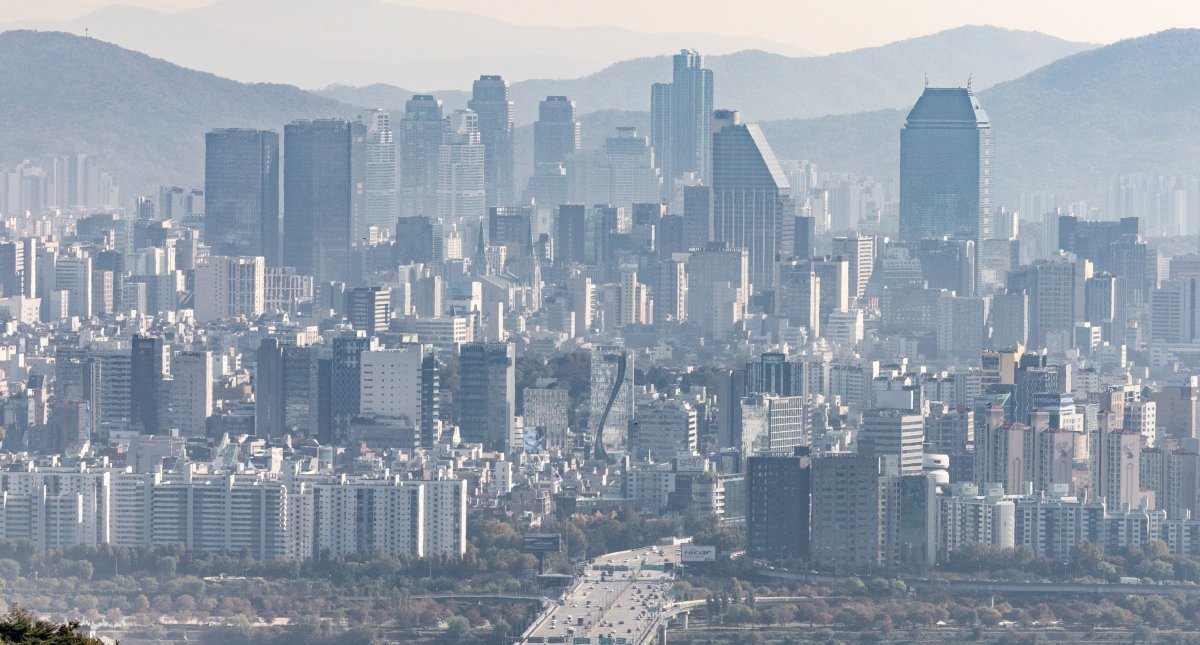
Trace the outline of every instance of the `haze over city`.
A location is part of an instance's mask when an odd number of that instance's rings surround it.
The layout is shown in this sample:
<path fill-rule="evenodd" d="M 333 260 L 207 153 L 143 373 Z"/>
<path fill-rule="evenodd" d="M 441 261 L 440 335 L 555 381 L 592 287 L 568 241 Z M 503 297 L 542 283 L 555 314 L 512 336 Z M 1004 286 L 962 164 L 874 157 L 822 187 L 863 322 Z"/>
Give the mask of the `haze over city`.
<path fill-rule="evenodd" d="M 137 2 L 7 0 L 0 16 L 0 612 L 0 641 L 22 643 L 654 645 L 672 643 L 1194 642 L 1200 637 L 1200 7 L 1168 2 L 630 2 L 415 0 L 144 0 Z"/>

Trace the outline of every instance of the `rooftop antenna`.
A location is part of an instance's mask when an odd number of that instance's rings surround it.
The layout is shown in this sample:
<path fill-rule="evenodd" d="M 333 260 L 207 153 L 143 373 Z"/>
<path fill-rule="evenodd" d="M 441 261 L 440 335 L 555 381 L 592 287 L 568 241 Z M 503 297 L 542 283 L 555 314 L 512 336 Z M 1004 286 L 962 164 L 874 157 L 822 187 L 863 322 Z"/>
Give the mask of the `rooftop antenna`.
<path fill-rule="evenodd" d="M 927 89 L 929 87 L 929 83 L 928 74 L 926 71 L 924 74 L 924 84 Z"/>
<path fill-rule="evenodd" d="M 85 38 L 89 37 L 89 29 L 85 27 Z"/>
<path fill-rule="evenodd" d="M 968 91 L 972 91 L 972 89 L 973 73 L 970 73 L 968 78 L 967 85 L 967 89 Z"/>

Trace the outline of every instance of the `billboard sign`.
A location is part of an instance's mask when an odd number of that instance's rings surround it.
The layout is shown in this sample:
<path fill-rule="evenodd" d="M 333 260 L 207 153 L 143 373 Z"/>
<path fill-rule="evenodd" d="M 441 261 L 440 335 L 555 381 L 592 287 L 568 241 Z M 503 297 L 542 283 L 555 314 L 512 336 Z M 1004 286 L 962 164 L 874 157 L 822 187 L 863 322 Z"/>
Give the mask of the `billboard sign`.
<path fill-rule="evenodd" d="M 716 558 L 716 546 L 708 545 L 701 545 L 685 544 L 681 546 L 681 562 L 713 562 Z"/>
<path fill-rule="evenodd" d="M 523 537 L 523 551 L 534 553 L 546 553 L 557 552 L 561 550 L 561 534 L 525 534 Z"/>
<path fill-rule="evenodd" d="M 698 455 L 684 455 L 676 458 L 676 472 L 704 472 L 706 460 L 704 456 Z"/>

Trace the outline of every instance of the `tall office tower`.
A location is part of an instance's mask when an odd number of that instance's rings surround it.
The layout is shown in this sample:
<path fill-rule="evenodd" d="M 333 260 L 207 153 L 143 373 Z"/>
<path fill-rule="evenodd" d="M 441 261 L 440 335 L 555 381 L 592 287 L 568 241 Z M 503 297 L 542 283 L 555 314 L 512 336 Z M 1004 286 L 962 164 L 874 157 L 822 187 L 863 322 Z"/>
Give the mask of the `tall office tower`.
<path fill-rule="evenodd" d="M 172 379 L 170 383 L 171 395 L 171 409 L 175 426 L 182 437 L 201 437 L 205 435 L 207 418 L 213 414 L 213 373 L 211 351 L 188 351 L 177 353 L 172 359 L 171 367 Z"/>
<path fill-rule="evenodd" d="M 700 185 L 698 186 L 686 186 L 683 190 L 684 250 L 704 247 L 712 238 L 712 186 Z"/>
<path fill-rule="evenodd" d="M 702 335 L 711 339 L 723 339 L 728 333 L 731 326 L 743 317 L 750 290 L 748 282 L 748 257 L 745 250 L 714 241 L 691 253 L 687 261 L 688 291 L 688 318 L 696 323 Z"/>
<path fill-rule="evenodd" d="M 713 217 L 712 240 L 747 249 L 751 282 L 757 292 L 774 288 L 777 254 L 791 252 L 796 211 L 787 179 L 757 124 L 739 124 L 728 126 L 713 134 L 712 165 Z"/>
<path fill-rule="evenodd" d="M 459 423 L 463 442 L 482 443 L 485 450 L 507 451 L 516 447 L 514 434 L 515 398 L 515 363 L 514 346 L 505 342 L 465 343 L 460 350 L 460 364 Z"/>
<path fill-rule="evenodd" d="M 735 439 L 734 447 L 744 456 L 767 453 L 789 454 L 797 447 L 810 445 L 811 433 L 806 405 L 801 396 L 783 396 L 767 393 L 753 393 L 743 397 L 735 405 L 740 405 L 740 436 Z"/>
<path fill-rule="evenodd" d="M 426 345 L 427 351 L 423 352 L 421 387 L 421 408 L 420 445 L 426 448 L 431 448 L 437 443 L 440 426 L 441 374 L 436 353 Z"/>
<path fill-rule="evenodd" d="M 986 346 L 986 325 L 988 318 L 988 298 L 960 297 L 951 293 L 942 292 L 937 301 L 937 313 L 936 346 L 939 357 L 974 360 L 980 349 Z"/>
<path fill-rule="evenodd" d="M 1070 334 L 1077 320 L 1081 320 L 1084 314 L 1085 281 L 1092 276 L 1092 265 L 1090 261 L 1061 254 L 1048 259 L 1041 260 L 1013 271 L 1009 274 L 1008 284 L 1009 290 L 1023 290 L 1028 297 L 1029 309 L 1029 335 L 1030 343 L 1037 346 L 1045 346 L 1048 334 Z"/>
<path fill-rule="evenodd" d="M 531 257 L 533 253 L 533 210 L 528 207 L 503 206 L 489 208 L 487 239 L 487 245 L 505 247 L 507 262 Z"/>
<path fill-rule="evenodd" d="M 819 287 L 821 291 L 819 305 L 820 322 L 823 327 L 828 321 L 831 314 L 836 311 L 846 311 L 850 308 L 852 287 L 850 280 L 849 261 L 844 258 L 826 258 L 811 259 L 808 263 L 814 272 L 820 279 Z"/>
<path fill-rule="evenodd" d="M 385 332 L 388 328 L 391 316 L 391 292 L 390 288 L 378 286 L 370 287 L 357 287 L 350 289 L 346 292 L 346 308 L 347 316 L 353 328 L 364 332 L 369 336 Z"/>
<path fill-rule="evenodd" d="M 63 312 L 66 316 L 77 316 L 83 320 L 92 317 L 93 259 L 87 256 L 78 255 L 58 257 L 49 274 L 52 278 L 54 291 L 67 291 L 67 311 Z M 53 296 L 47 289 L 47 296 Z"/>
<path fill-rule="evenodd" d="M 434 226 L 430 218 L 425 216 L 400 217 L 395 223 L 396 229 L 395 239 L 396 257 L 397 264 L 402 265 L 417 263 L 429 263 L 433 258 L 433 250 Z"/>
<path fill-rule="evenodd" d="M 405 116 L 401 124 L 399 148 L 400 169 L 399 198 L 401 217 L 423 216 L 431 217 L 437 214 L 437 194 L 439 175 L 440 151 L 444 129 L 442 102 L 431 95 L 414 95 L 406 102 Z"/>
<path fill-rule="evenodd" d="M 398 214 L 397 157 L 397 148 L 390 122 L 390 113 L 381 109 L 374 109 L 359 117 L 365 128 L 365 152 L 366 158 L 364 175 L 365 185 L 364 207 L 365 219 L 365 226 L 375 226 L 382 230 L 390 229 L 394 226 Z"/>
<path fill-rule="evenodd" d="M 657 273 L 654 292 L 654 321 L 657 326 L 677 325 L 687 318 L 687 287 L 686 260 L 677 258 L 660 260 L 657 266 Z"/>
<path fill-rule="evenodd" d="M 991 347 L 995 349 L 1026 345 L 1029 339 L 1029 326 L 1028 295 L 1022 290 L 1006 290 L 991 296 L 991 306 L 989 312 L 989 325 L 991 329 Z"/>
<path fill-rule="evenodd" d="M 34 270 L 36 253 L 30 255 L 26 253 L 26 245 L 23 240 L 0 243 L 0 296 L 9 297 L 23 295 L 32 297 L 32 293 L 26 290 L 26 283 L 34 285 L 35 281 L 26 280 L 26 272 Z"/>
<path fill-rule="evenodd" d="M 534 125 L 534 168 L 542 164 L 563 164 L 569 155 L 580 148 L 581 143 L 580 122 L 576 119 L 576 103 L 565 96 L 547 96 L 539 105 L 539 119 Z"/>
<path fill-rule="evenodd" d="M 840 567 L 884 564 L 895 560 L 899 515 L 899 481 L 894 463 L 887 458 L 867 455 L 831 454 L 813 458 L 810 465 L 811 497 L 811 555 L 813 562 Z"/>
<path fill-rule="evenodd" d="M 281 225 L 280 216 L 280 160 L 279 137 L 276 132 L 245 129 L 222 129 L 206 133 L 204 205 L 204 237 L 214 256 L 263 256 L 272 267 L 280 264 Z"/>
<path fill-rule="evenodd" d="M 1103 331 L 1103 338 L 1110 341 L 1114 335 L 1112 327 L 1116 316 L 1117 285 L 1118 279 L 1110 273 L 1098 273 L 1085 282 L 1085 299 L 1084 320 L 1100 327 Z"/>
<path fill-rule="evenodd" d="M 587 234 L 587 207 L 582 204 L 563 204 L 558 207 L 558 212 L 555 224 L 555 255 L 557 260 L 564 265 L 586 262 Z"/>
<path fill-rule="evenodd" d="M 814 257 L 815 253 L 815 219 L 810 216 L 798 215 L 795 220 L 795 224 L 793 248 L 791 252 L 793 256 L 801 259 Z M 872 250 L 873 254 L 876 250 L 873 244 Z"/>
<path fill-rule="evenodd" d="M 265 301 L 265 263 L 263 257 L 226 257 L 213 255 L 199 259 L 195 268 L 194 306 L 196 321 L 201 323 L 242 317 L 253 319 L 264 313 Z"/>
<path fill-rule="evenodd" d="M 907 241 L 943 237 L 978 241 L 992 236 L 994 214 L 993 193 L 993 146 L 991 126 L 987 116 L 970 88 L 927 88 L 910 112 L 901 134 L 900 207 L 900 238 Z"/>
<path fill-rule="evenodd" d="M 621 347 L 609 345 L 595 345 L 591 351 L 590 364 L 588 431 L 596 433 L 595 445 L 598 451 L 602 450 L 605 455 L 609 449 L 625 449 L 628 445 L 628 429 L 636 414 L 634 353 Z"/>
<path fill-rule="evenodd" d="M 285 127 L 285 135 L 283 264 L 296 268 L 299 273 L 313 275 L 316 282 L 338 281 L 353 284 L 361 280 L 361 266 L 356 266 L 354 259 L 356 249 L 365 244 L 366 233 L 364 212 L 365 130 L 363 124 L 340 120 L 294 121 Z"/>
<path fill-rule="evenodd" d="M 710 171 L 712 151 L 713 74 L 711 70 L 703 68 L 703 57 L 694 50 L 683 50 L 673 57 L 672 83 L 655 83 L 651 89 L 651 139 L 664 182 L 664 190 L 671 190 L 676 179 L 692 174 L 703 183 L 707 183 Z"/>
<path fill-rule="evenodd" d="M 363 351 L 360 357 L 360 412 L 362 416 L 400 419 L 406 417 L 418 434 L 426 421 L 423 416 L 426 409 L 424 399 L 427 389 L 422 382 L 425 376 L 424 363 L 428 348 L 418 344 L 408 344 L 395 349 Z"/>
<path fill-rule="evenodd" d="M 811 261 L 794 259 L 781 263 L 775 301 L 775 314 L 788 320 L 789 326 L 806 328 L 811 337 L 815 338 L 821 334 L 821 279 L 814 270 Z"/>
<path fill-rule="evenodd" d="M 468 103 L 468 108 L 477 114 L 481 139 L 485 149 L 485 162 L 486 206 L 506 206 L 513 204 L 514 178 L 514 161 L 513 157 L 514 137 L 514 106 L 509 96 L 509 84 L 502 77 L 484 75 L 473 83 L 472 99 Z"/>
<path fill-rule="evenodd" d="M 852 303 L 863 296 L 873 271 L 875 251 L 875 239 L 869 236 L 858 235 L 834 238 L 832 252 L 835 257 L 844 257 L 849 263 L 850 287 L 849 285 L 849 299 Z"/>
<path fill-rule="evenodd" d="M 880 409 L 872 409 L 864 413 L 862 424 L 858 436 L 859 454 L 896 457 L 900 475 L 918 474 L 922 471 L 923 449 L 925 441 L 924 420 L 921 414 L 898 410 Z"/>
<path fill-rule="evenodd" d="M 747 492 L 746 523 L 747 555 L 752 558 L 806 561 L 809 557 L 810 517 L 810 466 L 808 457 L 775 455 L 750 456 L 746 462 L 746 488 Z"/>
<path fill-rule="evenodd" d="M 162 338 L 134 335 L 132 340 L 130 370 L 130 427 L 144 434 L 160 434 L 169 429 L 163 425 L 161 413 L 166 402 L 164 378 L 167 373 L 167 360 Z"/>
<path fill-rule="evenodd" d="M 809 395 L 806 366 L 804 362 L 788 360 L 786 353 L 769 352 L 761 355 L 758 359 L 730 372 L 727 391 L 721 393 L 723 400 L 739 402 L 746 396 L 752 394 L 771 394 L 783 397 L 795 397 L 804 403 Z M 718 442 L 721 447 L 734 447 L 742 444 L 742 405 L 735 404 L 721 408 L 720 435 Z"/>
<path fill-rule="evenodd" d="M 372 348 L 372 340 L 367 334 L 358 333 L 336 336 L 331 340 L 330 387 L 330 403 L 335 441 L 343 446 L 349 437 L 349 422 L 355 417 L 359 416 L 361 408 L 361 370 L 361 355 Z M 260 366 L 260 378 L 263 373 Z"/>
<path fill-rule="evenodd" d="M 1170 281 L 1150 292 L 1149 303 L 1149 340 L 1153 343 L 1175 344 L 1192 342 L 1200 336 L 1200 300 L 1197 285 L 1199 280 L 1191 278 Z"/>
<path fill-rule="evenodd" d="M 1186 378 L 1181 385 L 1163 385 L 1160 390 L 1151 394 L 1151 399 L 1157 404 L 1157 425 L 1163 429 L 1164 436 L 1183 438 L 1200 438 L 1200 379 L 1192 375 Z"/>
<path fill-rule="evenodd" d="M 485 147 L 481 140 L 478 115 L 470 110 L 455 110 L 447 120 L 440 151 L 437 185 L 437 216 L 447 222 L 476 221 L 485 214 Z"/>
<path fill-rule="evenodd" d="M 319 429 L 324 429 L 323 421 L 327 419 L 331 430 L 332 418 L 328 418 L 328 408 L 332 407 L 332 402 L 322 395 L 320 367 L 315 348 L 281 344 L 277 338 L 264 338 L 256 352 L 256 364 L 254 385 L 256 406 L 255 431 L 258 437 L 278 437 L 288 434 L 304 436 L 316 436 Z"/>
<path fill-rule="evenodd" d="M 920 261 L 923 276 L 928 288 L 950 290 L 961 296 L 976 296 L 976 268 L 975 255 L 976 243 L 970 240 L 946 239 L 922 239 L 910 244 L 912 255 Z"/>
<path fill-rule="evenodd" d="M 597 197 L 602 201 L 620 207 L 626 207 L 635 203 L 658 201 L 663 180 L 654 160 L 654 152 L 645 136 L 639 135 L 635 127 L 618 127 L 616 136 L 607 138 L 601 152 L 602 160 L 591 183 L 598 191 Z"/>

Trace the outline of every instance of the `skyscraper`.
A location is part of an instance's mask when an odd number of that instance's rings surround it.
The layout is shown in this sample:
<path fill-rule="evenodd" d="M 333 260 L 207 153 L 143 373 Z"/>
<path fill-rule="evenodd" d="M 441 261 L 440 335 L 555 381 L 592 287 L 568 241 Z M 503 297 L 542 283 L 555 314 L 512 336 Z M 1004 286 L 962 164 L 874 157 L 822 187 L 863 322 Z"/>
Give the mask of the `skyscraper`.
<path fill-rule="evenodd" d="M 807 559 L 809 555 L 810 517 L 810 495 L 809 462 L 808 457 L 777 455 L 749 456 L 746 467 L 747 493 L 746 524 L 747 554 L 754 558 L 766 558 Z"/>
<path fill-rule="evenodd" d="M 576 119 L 576 103 L 565 96 L 549 96 L 539 104 L 539 119 L 534 125 L 534 168 L 542 164 L 560 164 L 565 163 L 567 156 L 580 148 L 580 122 Z"/>
<path fill-rule="evenodd" d="M 634 393 L 635 373 L 633 353 L 623 348 L 610 345 L 595 345 L 592 350 L 590 359 L 589 416 L 589 428 L 597 432 L 596 445 L 605 449 L 626 447 L 629 424 L 634 418 L 636 403 Z"/>
<path fill-rule="evenodd" d="M 506 206 L 512 204 L 514 187 L 513 164 L 514 122 L 513 103 L 510 99 L 508 82 L 499 76 L 484 75 L 474 82 L 472 96 L 467 106 L 478 115 L 479 130 L 485 153 L 486 206 Z"/>
<path fill-rule="evenodd" d="M 709 177 L 713 144 L 711 118 L 713 107 L 713 76 L 711 70 L 703 68 L 703 58 L 696 50 L 683 50 L 673 57 L 672 83 L 655 83 L 651 90 L 651 139 L 667 193 L 672 192 L 674 181 L 688 173 L 695 173 L 697 179 L 706 183 Z"/>
<path fill-rule="evenodd" d="M 399 150 L 400 168 L 399 192 L 400 212 L 401 217 L 422 216 L 430 217 L 437 213 L 437 193 L 439 176 L 440 150 L 444 128 L 442 102 L 429 95 L 415 95 L 406 102 L 405 116 L 401 124 Z"/>
<path fill-rule="evenodd" d="M 900 212 L 900 239 L 907 240 L 948 236 L 952 238 L 977 241 L 991 237 L 994 213 L 993 192 L 992 132 L 989 120 L 970 88 L 927 88 L 908 115 L 905 127 L 901 131 Z"/>
<path fill-rule="evenodd" d="M 341 120 L 294 121 L 285 127 L 285 197 L 283 263 L 303 274 L 313 275 L 317 282 L 335 280 L 354 284 L 361 276 L 361 271 L 354 268 L 353 249 L 362 244 L 365 238 L 364 195 L 365 156 L 364 151 L 365 129 L 362 124 Z"/>
<path fill-rule="evenodd" d="M 397 191 L 397 150 L 391 126 L 389 113 L 381 109 L 372 109 L 359 118 L 364 123 L 366 140 L 365 189 L 365 226 L 377 226 L 381 229 L 392 229 L 398 214 Z"/>
<path fill-rule="evenodd" d="M 440 157 L 437 184 L 437 216 L 448 221 L 460 221 L 467 218 L 477 220 L 485 214 L 485 146 L 481 143 L 478 115 L 471 110 L 456 110 L 447 121 L 439 153 Z"/>
<path fill-rule="evenodd" d="M 163 385 L 166 368 L 166 361 L 162 338 L 135 335 L 132 340 L 130 371 L 131 404 L 130 413 L 130 426 L 144 434 L 161 434 L 164 429 L 160 412 L 167 399 Z"/>
<path fill-rule="evenodd" d="M 789 183 L 771 148 L 757 125 L 737 123 L 727 126 L 713 135 L 712 170 L 713 205 L 712 240 L 747 250 L 750 281 L 756 291 L 771 289 L 775 286 L 777 254 L 793 248 L 792 234 L 795 221 L 795 205 L 791 197 Z"/>
<path fill-rule="evenodd" d="M 514 346 L 505 342 L 465 343 L 460 352 L 460 406 L 459 423 L 463 442 L 482 443 L 485 450 L 508 451 L 512 446 L 515 410 L 515 363 Z"/>
<path fill-rule="evenodd" d="M 206 133 L 205 168 L 205 240 L 216 256 L 262 256 L 273 266 L 279 264 L 280 227 L 279 180 L 279 138 L 277 132 L 242 129 L 222 129 Z"/>

